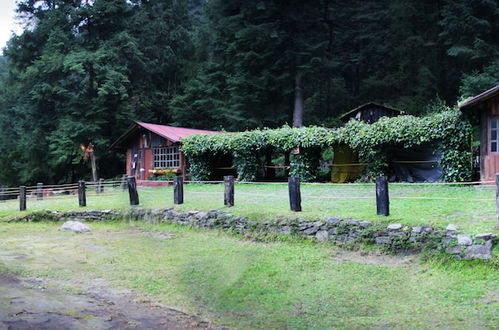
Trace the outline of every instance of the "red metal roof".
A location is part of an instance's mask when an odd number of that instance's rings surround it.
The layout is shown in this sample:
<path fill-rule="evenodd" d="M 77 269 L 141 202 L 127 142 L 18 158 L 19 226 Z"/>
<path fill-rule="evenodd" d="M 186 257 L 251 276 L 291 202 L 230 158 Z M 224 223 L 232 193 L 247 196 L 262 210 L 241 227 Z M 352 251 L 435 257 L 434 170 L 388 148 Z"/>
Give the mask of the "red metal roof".
<path fill-rule="evenodd" d="M 154 124 L 141 122 L 135 122 L 140 126 L 158 135 L 170 140 L 174 142 L 179 142 L 181 138 L 184 138 L 191 135 L 200 134 L 213 134 L 222 133 L 219 131 L 200 130 L 198 129 L 186 128 L 170 126 Z"/>
<path fill-rule="evenodd" d="M 127 131 L 122 134 L 110 147 L 110 149 L 127 149 L 129 141 L 134 136 L 139 133 L 141 129 L 145 129 L 171 141 L 176 143 L 181 139 L 191 135 L 198 134 L 212 134 L 223 133 L 220 131 L 215 131 L 203 130 L 170 126 L 162 125 L 140 122 L 134 122 Z"/>

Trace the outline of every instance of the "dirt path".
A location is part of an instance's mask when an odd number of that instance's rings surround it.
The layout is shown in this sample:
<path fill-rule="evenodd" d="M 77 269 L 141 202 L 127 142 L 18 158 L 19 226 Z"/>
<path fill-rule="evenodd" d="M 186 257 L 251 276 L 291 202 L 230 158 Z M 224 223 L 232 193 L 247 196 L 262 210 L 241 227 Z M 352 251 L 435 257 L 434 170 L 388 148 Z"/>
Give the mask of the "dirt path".
<path fill-rule="evenodd" d="M 10 273 L 0 270 L 0 329 L 208 329 L 209 327 L 206 323 L 178 311 L 153 305 L 147 302 L 141 303 L 134 302 L 132 296 L 116 296 L 104 288 L 89 288 L 88 292 L 81 293 L 69 292 L 63 290 L 56 284 L 33 279 L 22 279 Z"/>

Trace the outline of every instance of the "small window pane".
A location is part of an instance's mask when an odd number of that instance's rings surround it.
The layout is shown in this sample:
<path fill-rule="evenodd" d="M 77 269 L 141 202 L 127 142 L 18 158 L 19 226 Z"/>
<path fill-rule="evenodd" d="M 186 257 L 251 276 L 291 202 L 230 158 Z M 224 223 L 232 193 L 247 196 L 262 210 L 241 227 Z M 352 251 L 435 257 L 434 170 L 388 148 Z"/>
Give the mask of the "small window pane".
<path fill-rule="evenodd" d="M 497 128 L 497 118 L 492 118 L 491 121 L 491 127 L 492 129 Z"/>
<path fill-rule="evenodd" d="M 158 147 L 153 149 L 153 158 L 154 164 L 153 164 L 155 168 L 176 168 L 180 167 L 180 162 L 179 147 Z"/>
<path fill-rule="evenodd" d="M 497 140 L 497 130 L 492 130 L 491 133 L 491 140 Z"/>
<path fill-rule="evenodd" d="M 491 145 L 491 152 L 497 152 L 497 142 L 492 142 Z"/>

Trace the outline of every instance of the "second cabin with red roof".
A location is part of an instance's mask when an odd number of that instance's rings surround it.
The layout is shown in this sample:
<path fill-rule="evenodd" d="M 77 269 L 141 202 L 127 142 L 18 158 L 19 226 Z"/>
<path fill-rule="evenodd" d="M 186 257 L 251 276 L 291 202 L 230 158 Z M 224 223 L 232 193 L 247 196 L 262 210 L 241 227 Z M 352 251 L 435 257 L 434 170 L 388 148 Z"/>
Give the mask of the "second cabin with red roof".
<path fill-rule="evenodd" d="M 139 182 L 143 180 L 154 180 L 171 176 L 172 175 L 184 175 L 187 167 L 186 160 L 180 149 L 180 140 L 185 137 L 196 134 L 216 134 L 220 131 L 212 131 L 177 127 L 153 124 L 141 122 L 135 122 L 128 130 L 111 145 L 111 149 L 116 149 L 126 151 L 126 174 L 130 176 L 134 176 Z"/>

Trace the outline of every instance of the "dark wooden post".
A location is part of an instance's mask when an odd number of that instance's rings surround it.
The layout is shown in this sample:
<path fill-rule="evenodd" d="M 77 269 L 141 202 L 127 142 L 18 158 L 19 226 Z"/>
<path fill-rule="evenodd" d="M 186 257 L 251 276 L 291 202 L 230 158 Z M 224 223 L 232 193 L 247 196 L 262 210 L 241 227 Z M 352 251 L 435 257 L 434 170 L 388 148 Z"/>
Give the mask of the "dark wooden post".
<path fill-rule="evenodd" d="M 124 190 L 128 189 L 127 188 L 127 176 L 125 173 L 122 177 L 121 188 Z"/>
<path fill-rule="evenodd" d="M 389 216 L 389 198 L 388 181 L 386 176 L 381 176 L 376 179 L 376 195 L 377 213 L 378 215 Z"/>
<path fill-rule="evenodd" d="M 174 180 L 174 204 L 183 204 L 184 200 L 183 185 L 183 177 L 181 176 L 175 176 L 173 182 Z"/>
<path fill-rule="evenodd" d="M 499 229 L 499 173 L 496 173 L 496 229 Z"/>
<path fill-rule="evenodd" d="M 26 186 L 20 186 L 19 189 L 19 197 L 20 207 L 20 211 L 25 211 L 26 209 Z"/>
<path fill-rule="evenodd" d="M 81 180 L 78 183 L 78 194 L 79 206 L 82 207 L 86 207 L 86 186 L 85 181 Z"/>
<path fill-rule="evenodd" d="M 224 176 L 224 184 L 225 188 L 224 195 L 224 205 L 230 207 L 234 206 L 234 176 Z"/>
<path fill-rule="evenodd" d="M 298 177 L 297 177 L 288 177 L 289 197 L 291 210 L 295 212 L 299 212 L 302 211 L 301 204 L 300 180 Z"/>
<path fill-rule="evenodd" d="M 43 200 L 43 183 L 37 183 L 36 196 L 37 194 L 37 200 Z"/>
<path fill-rule="evenodd" d="M 100 178 L 102 179 L 99 179 L 97 189 L 97 193 L 101 193 L 104 192 L 104 179 Z"/>
<path fill-rule="evenodd" d="M 139 196 L 137 190 L 136 180 L 134 176 L 130 176 L 128 177 L 127 178 L 127 182 L 129 194 L 130 203 L 132 206 L 139 205 Z"/>

